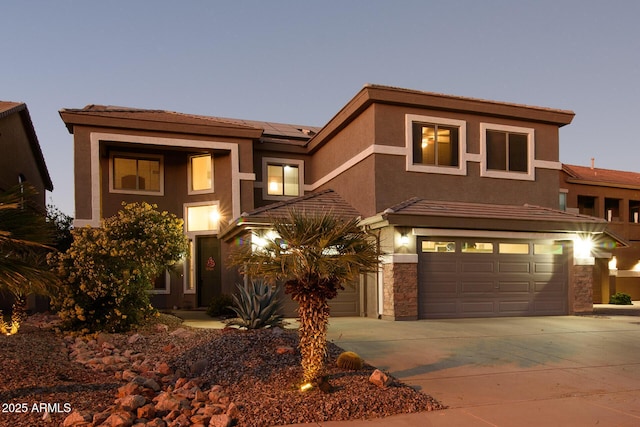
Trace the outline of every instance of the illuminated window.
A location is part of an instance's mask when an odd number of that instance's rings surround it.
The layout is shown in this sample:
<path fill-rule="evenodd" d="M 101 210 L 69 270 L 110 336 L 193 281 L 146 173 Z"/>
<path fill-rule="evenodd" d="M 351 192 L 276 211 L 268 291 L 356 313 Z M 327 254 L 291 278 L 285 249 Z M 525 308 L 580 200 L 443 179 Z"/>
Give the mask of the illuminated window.
<path fill-rule="evenodd" d="M 529 254 L 529 243 L 499 243 L 499 254 Z"/>
<path fill-rule="evenodd" d="M 219 227 L 220 215 L 217 204 L 210 205 L 202 205 L 186 206 L 186 224 L 187 232 L 206 231 L 217 231 Z"/>
<path fill-rule="evenodd" d="M 211 155 L 207 154 L 205 155 L 190 156 L 189 169 L 189 194 L 208 192 L 213 192 L 213 159 Z"/>
<path fill-rule="evenodd" d="M 263 198 L 266 200 L 276 200 L 289 197 L 296 197 L 304 194 L 302 189 L 304 173 L 304 162 L 301 160 L 285 159 L 269 158 L 262 158 L 263 176 Z"/>
<path fill-rule="evenodd" d="M 421 248 L 422 252 L 455 252 L 456 244 L 452 241 L 422 241 Z"/>
<path fill-rule="evenodd" d="M 161 193 L 163 184 L 162 179 L 162 158 L 159 156 L 152 156 L 120 155 L 114 154 L 111 158 L 112 169 L 111 170 L 111 190 L 117 192 L 138 192 Z"/>
<path fill-rule="evenodd" d="M 441 166 L 458 166 L 459 162 L 459 129 L 455 127 L 432 124 L 413 123 L 413 128 L 413 163 L 418 164 Z"/>
<path fill-rule="evenodd" d="M 467 154 L 466 139 L 466 121 L 441 117 L 424 116 L 407 114 L 405 118 L 406 133 L 405 140 L 406 166 L 408 171 L 428 173 L 456 175 L 466 175 Z"/>
<path fill-rule="evenodd" d="M 463 242 L 462 247 L 462 252 L 469 253 L 493 253 L 493 243 L 485 242 L 477 242 L 473 241 L 471 242 Z"/>
<path fill-rule="evenodd" d="M 563 255 L 563 244 L 534 244 L 534 255 Z"/>

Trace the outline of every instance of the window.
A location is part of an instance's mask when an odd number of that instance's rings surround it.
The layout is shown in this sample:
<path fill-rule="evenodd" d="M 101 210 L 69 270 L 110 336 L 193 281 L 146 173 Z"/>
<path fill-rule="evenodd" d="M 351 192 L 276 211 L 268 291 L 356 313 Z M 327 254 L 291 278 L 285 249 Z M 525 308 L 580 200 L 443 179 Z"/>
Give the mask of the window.
<path fill-rule="evenodd" d="M 202 155 L 198 155 L 190 156 L 189 161 L 189 173 L 188 177 L 189 185 L 189 194 L 196 194 L 213 192 L 213 157 L 209 154 Z"/>
<path fill-rule="evenodd" d="M 546 244 L 539 244 L 535 243 L 534 246 L 534 255 L 562 255 L 564 246 L 560 243 Z"/>
<path fill-rule="evenodd" d="M 529 254 L 529 243 L 499 243 L 499 254 Z"/>
<path fill-rule="evenodd" d="M 412 115 L 406 115 L 406 141 L 407 171 L 458 175 L 466 175 L 466 164 L 467 160 L 466 145 L 466 121 L 439 117 Z"/>
<path fill-rule="evenodd" d="M 487 169 L 515 172 L 527 172 L 528 168 L 527 145 L 527 134 L 512 133 L 499 131 L 487 130 L 486 137 Z"/>
<path fill-rule="evenodd" d="M 422 252 L 455 252 L 456 244 L 452 241 L 423 241 L 421 245 Z"/>
<path fill-rule="evenodd" d="M 275 200 L 290 197 L 296 197 L 303 194 L 302 188 L 304 172 L 303 167 L 305 163 L 301 160 L 263 158 L 263 198 L 266 200 Z"/>
<path fill-rule="evenodd" d="M 153 294 L 170 294 L 170 285 L 171 277 L 169 272 L 170 271 L 166 270 L 158 276 L 154 281 L 153 288 L 150 292 Z"/>
<path fill-rule="evenodd" d="M 567 192 L 562 190 L 561 191 L 559 194 L 559 210 L 566 211 L 567 209 Z"/>
<path fill-rule="evenodd" d="M 298 185 L 299 175 L 298 167 L 294 165 L 268 165 L 268 187 L 267 191 L 269 195 L 284 196 L 299 196 L 299 189 Z"/>
<path fill-rule="evenodd" d="M 482 176 L 511 179 L 535 180 L 532 165 L 534 154 L 534 129 L 510 126 L 481 123 Z"/>
<path fill-rule="evenodd" d="M 197 205 L 185 205 L 185 214 L 186 228 L 187 232 L 216 231 L 219 229 L 220 215 L 217 204 L 207 204 L 201 205 L 195 204 Z"/>
<path fill-rule="evenodd" d="M 578 205 L 578 209 L 580 214 L 592 216 L 596 216 L 596 198 L 592 196 L 586 196 L 578 195 L 577 197 Z"/>
<path fill-rule="evenodd" d="M 621 199 L 605 198 L 605 219 L 608 221 L 620 221 L 620 205 Z"/>
<path fill-rule="evenodd" d="M 413 123 L 413 162 L 417 164 L 433 165 L 438 166 L 458 166 L 459 162 L 459 129 L 455 127 L 433 124 Z"/>
<path fill-rule="evenodd" d="M 147 155 L 112 154 L 110 159 L 111 163 L 110 173 L 111 177 L 110 186 L 110 191 L 124 193 L 155 193 L 162 194 L 163 190 L 163 168 L 161 156 Z"/>
<path fill-rule="evenodd" d="M 640 221 L 640 201 L 632 200 L 630 200 L 629 203 L 629 222 L 635 223 L 639 223 Z"/>
<path fill-rule="evenodd" d="M 462 243 L 462 253 L 493 253 L 493 243 L 487 242 L 466 241 Z"/>

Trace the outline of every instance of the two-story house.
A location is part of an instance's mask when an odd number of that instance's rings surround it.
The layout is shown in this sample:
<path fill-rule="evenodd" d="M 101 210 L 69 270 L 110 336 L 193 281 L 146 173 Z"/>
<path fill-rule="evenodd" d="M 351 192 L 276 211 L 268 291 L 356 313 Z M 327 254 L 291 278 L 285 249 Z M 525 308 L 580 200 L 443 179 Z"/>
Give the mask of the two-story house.
<path fill-rule="evenodd" d="M 240 279 L 236 271 L 225 269 L 226 256 L 239 240 L 256 239 L 268 232 L 269 218 L 292 207 L 333 211 L 361 218 L 361 225 L 371 232 L 385 255 L 380 273 L 368 275 L 333 303 L 334 314 L 357 315 L 395 319 L 563 314 L 591 311 L 593 279 L 597 258 L 611 255 L 591 252 L 589 244 L 605 247 L 617 244 L 606 232 L 606 220 L 559 210 L 559 128 L 572 122 L 573 112 L 482 100 L 367 84 L 322 128 L 189 115 L 163 111 L 94 106 L 60 112 L 74 139 L 76 187 L 76 225 L 99 225 L 100 219 L 115 213 L 123 201 L 146 200 L 183 217 L 193 253 L 180 272 L 169 273 L 157 283 L 157 305 L 202 306 L 215 294 L 232 291 Z"/>
<path fill-rule="evenodd" d="M 594 303 L 608 303 L 610 296 L 617 292 L 627 293 L 635 300 L 640 300 L 640 173 L 596 168 L 593 161 L 591 166 L 563 165 L 560 182 L 562 207 L 568 211 L 605 219 L 608 223 L 607 230 L 629 243 L 627 248 L 611 248 L 612 257 L 606 268 L 601 268 L 594 283 Z"/>

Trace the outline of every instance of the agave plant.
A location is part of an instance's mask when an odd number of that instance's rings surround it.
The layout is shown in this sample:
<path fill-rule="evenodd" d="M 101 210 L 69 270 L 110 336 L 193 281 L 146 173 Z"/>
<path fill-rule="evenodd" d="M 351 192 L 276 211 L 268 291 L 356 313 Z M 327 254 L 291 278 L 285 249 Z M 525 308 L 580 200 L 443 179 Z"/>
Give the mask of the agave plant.
<path fill-rule="evenodd" d="M 276 293 L 272 287 L 265 283 L 259 281 L 255 281 L 245 285 L 237 285 L 238 290 L 238 294 L 232 296 L 234 305 L 228 308 L 234 311 L 237 317 L 226 321 L 227 325 L 237 326 L 248 329 L 260 329 L 273 327 L 282 325 L 281 305 Z"/>

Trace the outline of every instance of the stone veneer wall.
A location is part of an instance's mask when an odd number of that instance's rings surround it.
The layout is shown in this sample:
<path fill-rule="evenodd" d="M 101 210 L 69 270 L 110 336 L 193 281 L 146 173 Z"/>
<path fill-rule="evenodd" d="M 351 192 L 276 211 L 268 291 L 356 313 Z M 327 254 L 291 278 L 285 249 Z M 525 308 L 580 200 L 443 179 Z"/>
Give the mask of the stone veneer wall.
<path fill-rule="evenodd" d="M 590 265 L 573 265 L 572 278 L 569 285 L 573 289 L 569 294 L 573 296 L 573 300 L 570 303 L 570 309 L 571 313 L 576 314 L 593 313 L 593 295 L 594 273 L 594 266 Z"/>
<path fill-rule="evenodd" d="M 417 264 L 413 263 L 392 263 L 383 265 L 383 318 L 395 320 L 416 320 L 418 317 L 418 287 Z"/>

